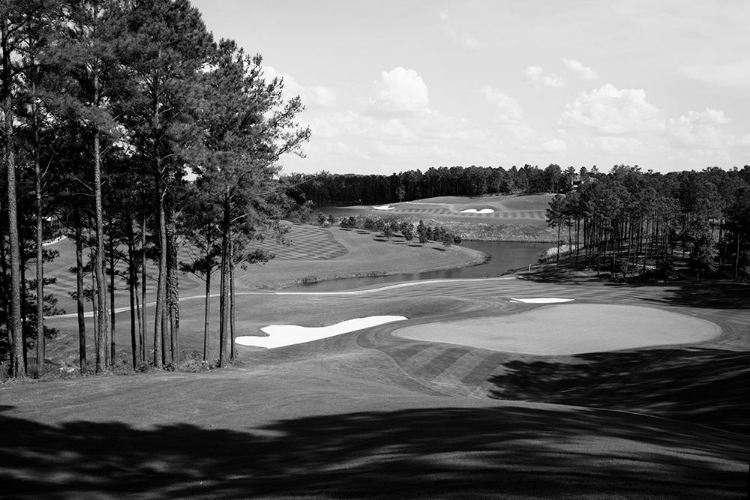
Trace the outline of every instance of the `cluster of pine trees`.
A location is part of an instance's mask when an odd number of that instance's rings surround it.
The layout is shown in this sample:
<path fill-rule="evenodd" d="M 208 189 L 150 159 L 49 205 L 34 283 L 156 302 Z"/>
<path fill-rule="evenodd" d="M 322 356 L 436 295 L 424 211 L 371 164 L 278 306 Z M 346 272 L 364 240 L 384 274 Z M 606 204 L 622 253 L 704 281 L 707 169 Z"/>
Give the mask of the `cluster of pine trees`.
<path fill-rule="evenodd" d="M 202 254 L 191 267 L 205 275 L 209 288 L 211 270 L 220 272 L 220 364 L 232 358 L 233 266 L 269 258 L 251 250 L 249 243 L 294 206 L 278 176 L 277 159 L 284 153 L 298 153 L 311 132 L 294 121 L 303 106 L 298 98 L 282 99 L 283 80 L 264 78 L 261 57 L 248 55 L 231 40 L 214 41 L 196 9 L 186 0 L 4 0 L 0 5 L 0 92 L 2 164 L 0 207 L 0 358 L 5 357 L 13 377 L 26 377 L 27 347 L 36 346 L 37 373 L 41 373 L 45 352 L 43 317 L 55 306 L 44 293 L 44 261 L 54 256 L 45 252 L 42 244 L 51 221 L 58 221 L 75 242 L 81 369 L 86 367 L 85 325 L 82 300 L 88 295 L 94 307 L 96 371 L 108 370 L 114 361 L 113 279 L 119 272 L 130 286 L 133 365 L 153 363 L 157 368 L 179 361 L 178 237 L 182 233 Z M 145 310 L 147 258 L 155 261 L 158 272 L 155 315 L 148 319 Z M 84 273 L 91 273 L 93 286 L 84 286 Z M 192 184 L 185 181 L 187 173 L 198 177 Z"/>
<path fill-rule="evenodd" d="M 397 233 L 401 234 L 405 241 L 410 242 L 416 237 L 418 242 L 423 245 L 429 241 L 441 242 L 446 247 L 456 244 L 460 244 L 462 240 L 460 235 L 455 235 L 440 225 L 427 225 L 421 220 L 415 225 L 410 222 L 404 221 L 392 216 L 384 218 L 376 216 L 366 215 L 364 216 L 351 216 L 342 218 L 339 222 L 340 227 L 344 229 L 361 229 L 369 231 L 380 231 L 385 238 L 389 240 Z M 328 223 L 333 225 L 336 221 L 334 216 L 324 217 L 318 219 L 319 224 Z"/>
<path fill-rule="evenodd" d="M 731 269 L 736 280 L 750 278 L 750 165 L 740 169 L 724 170 L 713 167 L 700 172 L 690 171 L 665 174 L 643 173 L 636 167 L 618 165 L 607 174 L 592 175 L 589 180 L 565 195 L 556 195 L 547 210 L 547 222 L 558 229 L 558 260 L 560 242 L 567 240 L 577 262 L 582 255 L 615 272 L 652 271 L 665 278 L 672 272 L 674 256 L 680 253 L 687 259 L 689 270 L 697 278 L 710 275 L 722 267 Z"/>

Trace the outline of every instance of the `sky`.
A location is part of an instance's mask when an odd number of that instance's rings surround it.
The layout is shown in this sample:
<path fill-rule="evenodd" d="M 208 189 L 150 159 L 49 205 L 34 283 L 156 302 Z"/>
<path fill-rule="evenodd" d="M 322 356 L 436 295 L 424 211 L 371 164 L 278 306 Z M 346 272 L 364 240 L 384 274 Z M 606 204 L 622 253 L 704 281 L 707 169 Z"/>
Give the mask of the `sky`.
<path fill-rule="evenodd" d="M 232 38 L 250 54 L 261 54 L 267 77 L 283 76 L 286 97 L 300 95 L 305 107 L 298 120 L 312 132 L 303 157 L 282 156 L 283 172 L 383 174 L 443 166 L 489 166 L 558 165 L 609 171 L 613 165 L 624 164 L 664 173 L 717 166 L 726 169 L 750 163 L 750 4 L 747 0 L 326 0 L 192 0 L 215 38 Z"/>

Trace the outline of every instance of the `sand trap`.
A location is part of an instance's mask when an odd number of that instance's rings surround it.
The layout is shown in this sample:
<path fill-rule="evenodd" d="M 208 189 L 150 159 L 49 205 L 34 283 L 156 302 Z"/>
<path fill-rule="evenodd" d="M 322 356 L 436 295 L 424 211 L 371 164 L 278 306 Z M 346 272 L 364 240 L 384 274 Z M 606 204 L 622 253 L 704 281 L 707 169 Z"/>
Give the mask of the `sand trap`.
<path fill-rule="evenodd" d="M 696 343 L 712 339 L 721 334 L 721 328 L 713 323 L 681 314 L 645 307 L 590 304 L 570 304 L 539 309 L 509 315 L 421 325 L 402 328 L 393 332 L 397 336 L 411 339 L 458 344 L 499 351 L 540 355 L 569 355 L 617 350 L 659 345 Z"/>
<path fill-rule="evenodd" d="M 496 212 L 492 209 L 483 209 L 479 210 L 475 209 L 465 209 L 467 210 L 462 210 L 461 213 L 469 213 L 486 214 L 493 213 Z"/>
<path fill-rule="evenodd" d="M 238 345 L 273 348 L 309 342 L 392 322 L 405 320 L 408 318 L 401 316 L 371 316 L 373 317 L 360 318 L 349 320 L 333 325 L 325 327 L 306 327 L 294 325 L 271 325 L 260 329 L 269 335 L 268 337 L 244 336 L 238 337 L 234 340 Z"/>
<path fill-rule="evenodd" d="M 510 302 L 524 303 L 535 304 L 545 304 L 572 302 L 575 299 L 555 298 L 511 298 Z"/>
<path fill-rule="evenodd" d="M 372 206 L 373 209 L 378 210 L 393 210 L 395 207 L 388 205 L 384 205 L 382 206 Z"/>

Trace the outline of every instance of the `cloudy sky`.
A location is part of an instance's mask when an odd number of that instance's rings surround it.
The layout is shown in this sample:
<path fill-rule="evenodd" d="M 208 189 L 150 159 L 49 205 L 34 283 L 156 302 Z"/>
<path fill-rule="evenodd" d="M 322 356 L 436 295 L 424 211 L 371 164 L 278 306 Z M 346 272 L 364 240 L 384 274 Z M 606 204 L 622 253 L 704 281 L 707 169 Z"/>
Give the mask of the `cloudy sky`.
<path fill-rule="evenodd" d="M 312 138 L 305 148 L 307 158 L 283 157 L 284 172 L 385 173 L 452 165 L 512 166 L 560 164 L 563 168 L 597 165 L 602 172 L 617 164 L 638 165 L 659 172 L 750 165 L 750 3 L 746 0 L 431 0 L 192 0 L 216 38 L 233 38 L 250 53 L 261 53 L 268 76 L 283 75 L 288 95 L 300 95 L 307 108 L 299 118 L 312 129 Z"/>

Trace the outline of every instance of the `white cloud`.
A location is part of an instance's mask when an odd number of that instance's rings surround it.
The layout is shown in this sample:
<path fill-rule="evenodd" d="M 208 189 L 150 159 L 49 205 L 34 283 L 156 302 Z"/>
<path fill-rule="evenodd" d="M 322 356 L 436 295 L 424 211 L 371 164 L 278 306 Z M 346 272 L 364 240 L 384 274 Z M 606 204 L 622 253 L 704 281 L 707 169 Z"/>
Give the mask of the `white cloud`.
<path fill-rule="evenodd" d="M 314 103 L 319 106 L 325 106 L 323 107 L 331 106 L 335 105 L 337 99 L 336 92 L 332 88 L 320 86 L 315 86 L 310 89 L 312 94 Z"/>
<path fill-rule="evenodd" d="M 451 40 L 464 46 L 471 49 L 479 49 L 485 47 L 484 43 L 466 33 L 457 31 L 454 27 L 447 10 L 440 12 L 439 17 L 447 35 Z"/>
<path fill-rule="evenodd" d="M 717 148 L 729 147 L 742 144 L 743 141 L 730 134 L 723 131 L 720 126 L 728 124 L 732 121 L 721 111 L 709 108 L 700 112 L 690 110 L 686 115 L 682 115 L 677 119 L 670 119 L 667 124 L 667 134 L 670 140 L 679 144 L 690 147 Z"/>
<path fill-rule="evenodd" d="M 585 80 L 592 81 L 597 80 L 598 76 L 595 71 L 588 67 L 583 66 L 583 64 L 575 59 L 571 59 L 563 58 L 562 60 L 565 65 L 572 71 L 578 74 Z"/>
<path fill-rule="evenodd" d="M 371 111 L 375 114 L 411 114 L 429 111 L 429 96 L 427 86 L 415 70 L 397 67 L 388 72 L 381 72 L 380 80 L 374 82 L 376 93 L 375 97 L 370 102 Z"/>
<path fill-rule="evenodd" d="M 484 85 L 481 90 L 487 101 L 497 107 L 500 111 L 498 117 L 501 122 L 506 123 L 511 123 L 518 122 L 523 118 L 524 110 L 520 104 L 513 98 L 504 93 L 499 89 L 493 88 L 488 85 Z"/>
<path fill-rule="evenodd" d="M 682 68 L 682 73 L 689 77 L 706 83 L 725 86 L 743 86 L 750 85 L 750 58 L 745 59 L 724 64 L 706 65 L 696 65 L 686 66 Z"/>
<path fill-rule="evenodd" d="M 643 144 L 640 140 L 633 137 L 609 136 L 599 136 L 595 137 L 580 137 L 581 146 L 585 149 L 600 153 L 615 155 L 625 158 L 631 157 L 636 152 L 643 148 Z"/>
<path fill-rule="evenodd" d="M 543 69 L 539 66 L 528 66 L 524 73 L 527 79 L 534 84 L 555 88 L 561 87 L 565 85 L 565 81 L 557 75 L 544 75 Z"/>
<path fill-rule="evenodd" d="M 300 95 L 302 102 L 305 106 L 312 106 L 329 107 L 336 104 L 337 96 L 334 88 L 319 86 L 305 86 L 301 84 L 291 75 L 287 73 L 281 73 L 271 66 L 266 66 L 263 68 L 265 80 L 269 81 L 276 77 L 283 78 L 284 84 L 283 95 L 287 99 Z"/>
<path fill-rule="evenodd" d="M 609 83 L 590 92 L 580 92 L 574 101 L 565 105 L 565 109 L 559 120 L 559 125 L 565 128 L 581 128 L 588 129 L 598 135 L 612 135 L 650 133 L 661 133 L 665 127 L 665 121 L 662 112 L 646 100 L 646 92 L 640 89 L 625 89 L 619 90 Z"/>
<path fill-rule="evenodd" d="M 564 153 L 567 149 L 567 145 L 565 141 L 561 139 L 553 139 L 555 138 L 542 142 L 540 145 L 540 149 L 551 153 Z"/>

